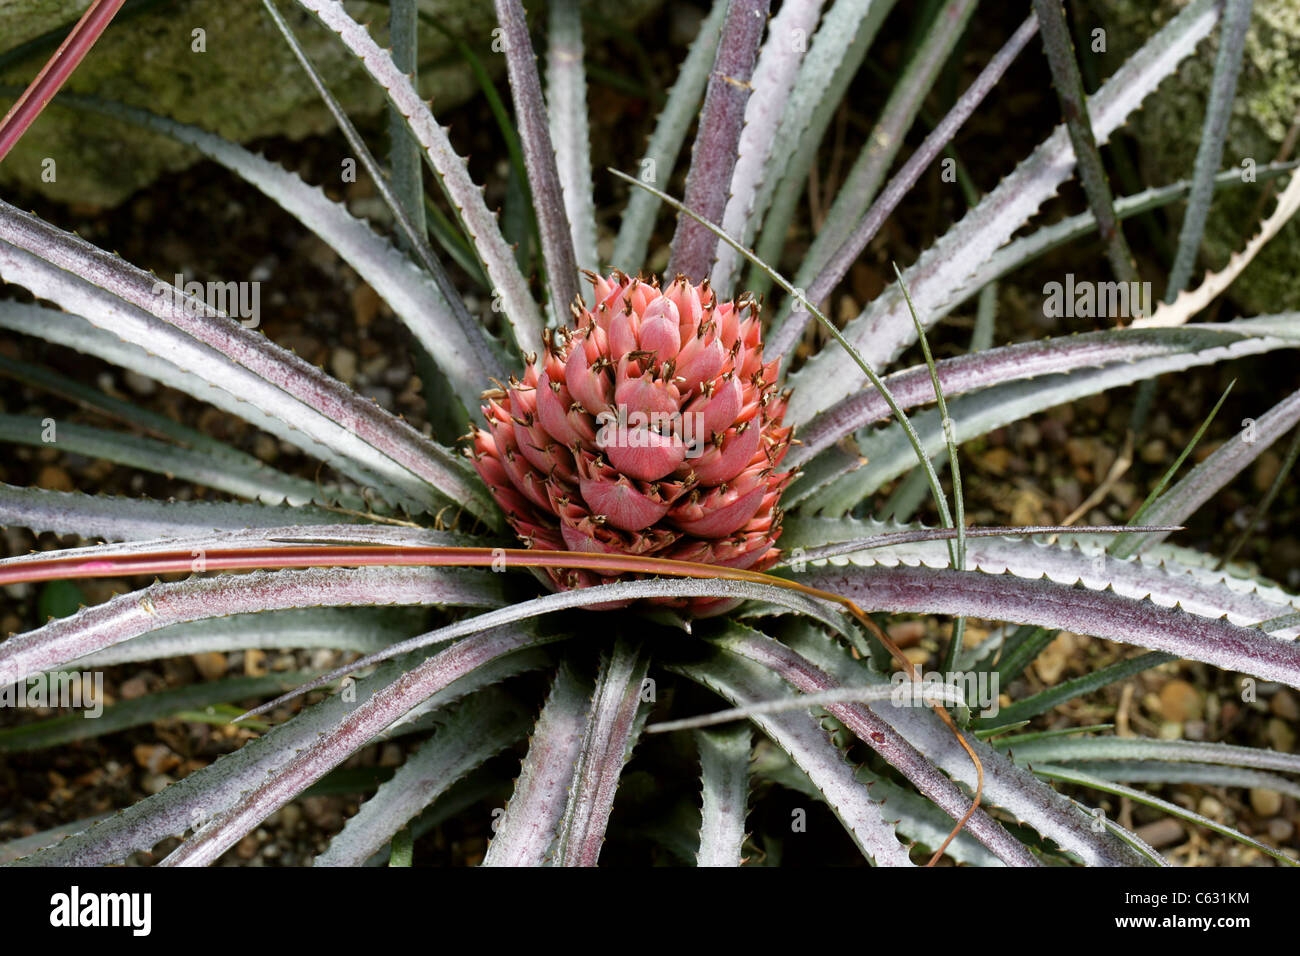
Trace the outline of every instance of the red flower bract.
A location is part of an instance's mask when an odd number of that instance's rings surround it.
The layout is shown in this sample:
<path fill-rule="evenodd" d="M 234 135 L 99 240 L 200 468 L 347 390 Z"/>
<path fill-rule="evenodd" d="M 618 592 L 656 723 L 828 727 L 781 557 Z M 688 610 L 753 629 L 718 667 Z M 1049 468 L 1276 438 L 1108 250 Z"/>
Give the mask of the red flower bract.
<path fill-rule="evenodd" d="M 776 562 L 781 513 L 777 502 L 791 475 L 777 472 L 793 430 L 781 424 L 787 400 L 775 385 L 778 362 L 763 363 L 758 304 L 748 295 L 720 304 L 706 282 L 696 287 L 680 276 L 667 287 L 616 272 L 608 277 L 587 273 L 594 287 L 593 307 L 573 303 L 574 326 L 547 335 L 542 360 L 531 355 L 522 379 L 484 393 L 487 428 L 473 431 L 468 454 L 517 533 L 529 548 L 650 556 L 761 570 Z M 569 589 L 611 581 L 591 571 L 547 570 L 556 588 Z M 665 600 L 694 614 L 717 613 L 734 603 L 719 599 Z"/>

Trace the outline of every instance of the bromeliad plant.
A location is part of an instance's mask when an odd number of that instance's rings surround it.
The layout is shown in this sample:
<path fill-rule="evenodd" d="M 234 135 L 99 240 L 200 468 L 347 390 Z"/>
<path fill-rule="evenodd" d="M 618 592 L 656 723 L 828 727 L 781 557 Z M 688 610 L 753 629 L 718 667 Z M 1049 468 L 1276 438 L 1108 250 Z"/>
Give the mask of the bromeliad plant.
<path fill-rule="evenodd" d="M 297 0 L 348 47 L 388 96 L 395 125 L 391 174 L 380 169 L 269 0 L 266 9 L 320 90 L 393 212 L 400 249 L 293 174 L 203 130 L 90 97 L 60 96 L 55 105 L 123 119 L 184 141 L 252 183 L 332 246 L 390 305 L 437 368 L 446 422 L 478 422 L 458 449 L 435 441 L 239 322 L 37 217 L 0 203 L 0 276 L 60 308 L 0 301 L 0 326 L 97 356 L 205 400 L 320 458 L 339 475 L 328 487 L 286 474 L 200 433 L 8 358 L 3 371 L 143 424 L 169 441 L 60 423 L 57 447 L 201 483 L 245 502 L 162 502 L 2 486 L 2 523 L 110 542 L 0 560 L 0 583 L 191 571 L 0 642 L 0 686 L 47 672 L 259 647 L 329 647 L 365 655 L 339 672 L 210 684 L 179 703 L 165 694 L 108 708 L 94 727 L 28 723 L 0 737 L 4 749 L 47 745 L 152 721 L 197 706 L 299 687 L 256 710 L 287 718 L 241 748 L 118 814 L 9 847 L 26 864 L 109 864 L 184 834 L 164 864 L 207 864 L 362 748 L 416 732 L 426 737 L 337 834 L 319 864 L 409 859 L 410 840 L 451 812 L 495 796 L 471 771 L 528 737 L 519 776 L 493 829 L 486 864 L 597 863 L 624 766 L 643 735 L 727 722 L 697 733 L 701 803 L 664 830 L 663 844 L 703 865 L 735 865 L 778 848 L 774 833 L 746 834 L 750 784 L 774 781 L 825 803 L 871 863 L 1144 864 L 1163 858 L 1128 829 L 1049 785 L 1125 796 L 1226 833 L 1285 863 L 1286 854 L 1125 783 L 1191 781 L 1300 793 L 1296 756 L 1219 744 L 1013 731 L 1062 703 L 1180 657 L 1300 688 L 1300 597 L 1162 539 L 1300 419 L 1300 392 L 1256 419 L 1250 442 L 1228 442 L 1169 488 L 1176 464 L 1126 528 L 966 528 L 956 450 L 961 442 L 1051 406 L 1162 374 L 1300 344 L 1295 315 L 1189 323 L 1300 206 L 1300 176 L 1292 177 L 1258 235 L 1228 267 L 1126 327 L 989 349 L 995 282 L 1048 249 L 1102 227 L 1117 280 L 1132 278 L 1118 220 L 1191 194 L 1179 256 L 1194 255 L 1212 191 L 1240 180 L 1218 169 L 1250 2 L 1193 0 L 1085 101 L 1058 4 L 1042 2 L 887 184 L 900 144 L 974 9 L 974 0 L 941 2 L 793 281 L 773 270 L 823 133 L 893 4 L 890 0 L 784 0 L 771 18 L 767 0 L 717 0 L 681 69 L 639 170 L 632 186 L 610 263 L 597 256 L 579 4 L 549 4 L 545 96 L 518 0 L 496 0 L 524 175 L 544 271 L 544 303 L 413 81 L 416 4 L 393 0 L 391 52 L 331 0 Z M 889 216 L 1039 29 L 1068 122 L 946 233 L 841 332 L 818 309 Z M 1113 201 L 1095 150 L 1220 22 L 1220 54 L 1193 179 Z M 1062 628 L 1148 649 L 1133 659 L 978 715 L 970 694 L 890 679 L 891 657 L 913 678 L 913 667 L 867 612 L 954 616 L 944 670 L 1010 683 Z M 902 476 L 933 494 L 943 529 L 873 520 L 872 495 Z M 977 347 L 961 358 L 932 361 L 924 329 L 978 296 Z M 1092 211 L 1012 239 L 1079 165 Z M 500 303 L 500 336 L 470 315 L 428 234 Z M 645 725 L 652 709 L 689 699 L 692 681 L 731 705 L 724 714 Z M 642 267 L 661 203 L 679 210 L 666 275 Z M 419 161 L 427 163 L 458 221 L 427 221 Z M 698 111 L 683 203 L 661 190 Z M 812 320 L 835 341 L 786 374 Z M 965 617 L 1016 624 L 969 648 L 961 638 Z M 41 420 L 2 415 L 7 441 L 39 443 Z M 519 675 L 544 672 L 550 690 L 536 717 Z M 434 608 L 432 630 L 390 613 L 389 604 Z M 341 689 L 298 711 L 297 695 L 342 679 Z M 915 343 L 925 364 L 877 375 Z M 945 453 L 954 492 L 948 502 L 931 458 Z"/>

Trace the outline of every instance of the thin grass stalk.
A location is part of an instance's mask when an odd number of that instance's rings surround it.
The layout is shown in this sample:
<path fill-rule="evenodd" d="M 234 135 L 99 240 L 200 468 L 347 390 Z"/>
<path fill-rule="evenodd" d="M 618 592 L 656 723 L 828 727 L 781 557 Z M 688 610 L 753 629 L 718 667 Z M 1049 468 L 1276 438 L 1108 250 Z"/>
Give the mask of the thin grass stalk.
<path fill-rule="evenodd" d="M 955 435 L 933 356 L 922 324 L 917 316 L 901 272 L 895 262 L 894 267 L 897 278 L 915 323 L 925 362 L 929 371 L 934 392 L 943 425 L 952 476 L 955 519 L 948 518 L 945 512 L 945 527 L 955 527 L 956 535 L 954 541 L 950 542 L 949 549 L 953 567 L 960 571 L 965 570 L 966 550 L 966 538 L 964 501 Z M 955 670 L 958 651 L 962 646 L 966 620 L 959 616 L 954 619 L 954 628 L 944 659 L 944 671 Z"/>
<path fill-rule="evenodd" d="M 1208 104 L 1194 166 L 1192 190 L 1180 230 L 1177 251 L 1166 289 L 1165 302 L 1171 302 L 1187 286 L 1195 266 L 1213 194 L 1213 179 L 1220 163 L 1242 61 L 1245 39 L 1251 16 L 1253 0 L 1227 0 Z"/>
<path fill-rule="evenodd" d="M 1115 277 L 1121 282 L 1136 283 L 1139 279 L 1133 257 L 1115 215 L 1113 197 L 1096 141 L 1073 45 L 1061 0 L 1033 0 L 1042 33 L 1044 48 L 1076 158 L 1081 180 L 1097 222 L 1100 236 L 1106 247 L 1108 259 Z"/>
<path fill-rule="evenodd" d="M 1285 483 L 1300 454 L 1300 428 L 1294 433 L 1286 455 L 1264 498 L 1260 501 L 1246 526 L 1232 543 L 1216 565 L 1215 570 L 1221 570 L 1234 559 L 1237 553 L 1255 531 Z"/>

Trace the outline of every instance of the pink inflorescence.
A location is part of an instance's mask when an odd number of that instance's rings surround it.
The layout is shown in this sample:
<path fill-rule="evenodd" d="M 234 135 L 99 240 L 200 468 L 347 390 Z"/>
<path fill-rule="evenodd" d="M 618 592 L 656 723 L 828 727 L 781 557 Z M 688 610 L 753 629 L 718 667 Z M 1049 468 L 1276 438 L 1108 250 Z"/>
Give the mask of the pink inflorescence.
<path fill-rule="evenodd" d="M 531 355 L 522 379 L 484 393 L 487 429 L 474 429 L 468 454 L 517 533 L 529 548 L 649 556 L 760 570 L 777 561 L 781 514 L 777 501 L 792 475 L 777 470 L 790 444 L 792 429 L 782 425 L 787 396 L 776 391 L 777 362 L 763 363 L 758 303 L 748 295 L 720 304 L 706 281 L 697 287 L 680 276 L 667 287 L 615 271 L 609 278 L 588 273 L 594 288 L 594 306 L 573 303 L 574 327 L 547 333 L 542 361 Z M 559 589 L 580 588 L 612 580 L 584 570 L 550 569 L 546 573 Z M 723 600 L 697 598 L 666 601 L 699 615 L 724 609 Z"/>

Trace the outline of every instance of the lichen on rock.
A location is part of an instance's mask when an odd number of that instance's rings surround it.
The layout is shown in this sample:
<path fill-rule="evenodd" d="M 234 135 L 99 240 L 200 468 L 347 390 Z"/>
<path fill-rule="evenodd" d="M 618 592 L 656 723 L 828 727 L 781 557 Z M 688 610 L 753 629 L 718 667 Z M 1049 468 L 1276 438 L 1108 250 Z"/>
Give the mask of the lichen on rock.
<path fill-rule="evenodd" d="M 1249 159 L 1258 167 L 1276 159 L 1283 141 L 1300 114 L 1300 7 L 1294 0 L 1255 0 L 1236 96 L 1220 169 L 1239 168 Z M 1219 40 L 1217 31 L 1147 101 L 1131 121 L 1131 130 L 1141 144 L 1141 162 L 1145 180 L 1155 186 L 1191 177 L 1211 83 Z M 1233 285 L 1231 296 L 1249 313 L 1266 313 L 1300 308 L 1300 223 L 1293 220 L 1273 239 Z M 1261 185 L 1216 192 L 1203 240 L 1201 265 L 1217 270 L 1259 230 Z M 1106 26 L 1109 47 L 1099 66 L 1104 74 L 1123 61 L 1184 5 L 1174 0 L 1100 0 L 1096 6 Z M 1272 207 L 1271 201 L 1263 210 L 1265 217 Z"/>

